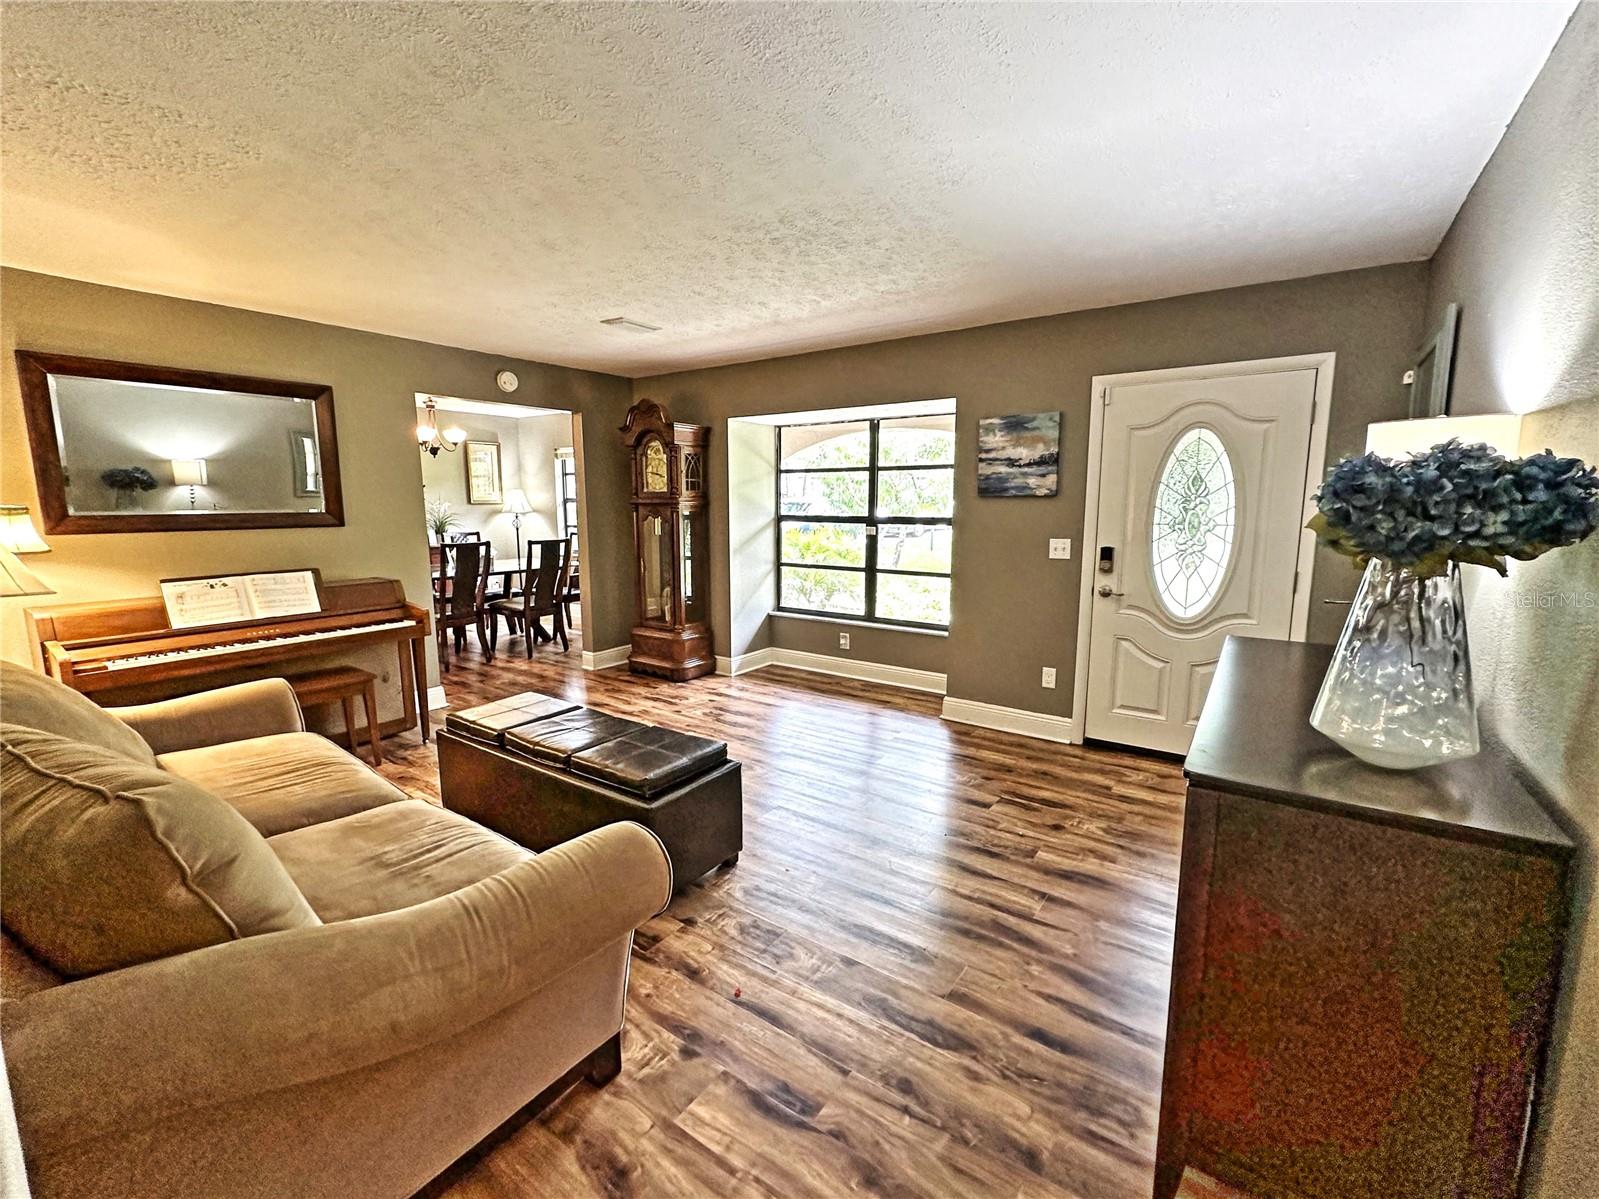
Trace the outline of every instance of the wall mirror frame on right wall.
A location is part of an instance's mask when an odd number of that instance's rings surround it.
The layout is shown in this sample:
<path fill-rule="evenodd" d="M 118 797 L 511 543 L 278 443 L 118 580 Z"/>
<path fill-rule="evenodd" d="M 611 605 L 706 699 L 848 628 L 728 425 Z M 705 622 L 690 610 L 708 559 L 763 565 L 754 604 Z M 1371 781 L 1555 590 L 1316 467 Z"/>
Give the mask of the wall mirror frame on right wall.
<path fill-rule="evenodd" d="M 18 378 L 43 522 L 50 534 L 118 533 L 343 526 L 344 518 L 331 386 L 20 350 L 16 352 Z"/>

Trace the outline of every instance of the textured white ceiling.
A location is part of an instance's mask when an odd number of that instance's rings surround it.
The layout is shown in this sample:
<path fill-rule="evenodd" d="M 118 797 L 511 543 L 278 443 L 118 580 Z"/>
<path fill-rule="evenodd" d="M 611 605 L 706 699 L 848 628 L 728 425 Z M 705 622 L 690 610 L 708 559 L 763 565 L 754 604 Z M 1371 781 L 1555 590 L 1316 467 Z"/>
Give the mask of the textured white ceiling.
<path fill-rule="evenodd" d="M 1573 8 L 1552 4 L 1115 5 L 1111 4 L 6 4 L 3 25 L 3 260 L 29 269 L 632 375 L 1430 256 Z M 598 324 L 619 314 L 663 327 L 641 335 Z"/>

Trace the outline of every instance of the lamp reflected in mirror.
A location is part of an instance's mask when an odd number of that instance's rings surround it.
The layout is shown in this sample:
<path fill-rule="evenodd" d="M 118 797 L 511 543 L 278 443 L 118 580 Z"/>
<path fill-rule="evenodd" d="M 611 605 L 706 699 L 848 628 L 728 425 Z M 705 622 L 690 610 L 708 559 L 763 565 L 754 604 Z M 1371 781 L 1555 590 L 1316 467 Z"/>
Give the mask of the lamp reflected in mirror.
<path fill-rule="evenodd" d="M 208 484 L 208 471 L 206 459 L 188 459 L 186 460 L 170 460 L 174 486 L 187 486 L 189 493 L 189 509 L 196 510 L 196 487 Z"/>

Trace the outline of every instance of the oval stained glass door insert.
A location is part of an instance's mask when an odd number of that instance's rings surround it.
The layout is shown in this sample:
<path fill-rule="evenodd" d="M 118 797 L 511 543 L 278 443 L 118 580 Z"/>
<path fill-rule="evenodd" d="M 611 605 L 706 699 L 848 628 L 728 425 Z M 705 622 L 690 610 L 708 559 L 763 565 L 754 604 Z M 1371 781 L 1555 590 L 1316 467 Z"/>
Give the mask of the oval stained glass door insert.
<path fill-rule="evenodd" d="M 1177 620 L 1192 620 L 1209 608 L 1220 592 L 1233 551 L 1237 508 L 1231 460 L 1221 439 L 1209 428 L 1197 425 L 1185 431 L 1172 446 L 1157 475 L 1150 534 L 1153 581 L 1158 602 Z"/>

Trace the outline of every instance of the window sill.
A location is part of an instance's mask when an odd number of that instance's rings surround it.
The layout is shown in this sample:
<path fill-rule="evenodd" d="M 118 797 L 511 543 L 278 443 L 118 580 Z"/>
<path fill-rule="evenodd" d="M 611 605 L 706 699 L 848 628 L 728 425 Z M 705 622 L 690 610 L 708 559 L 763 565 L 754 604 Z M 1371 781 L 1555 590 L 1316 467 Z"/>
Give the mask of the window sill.
<path fill-rule="evenodd" d="M 879 631 L 945 638 L 949 636 L 948 630 L 923 628 L 885 623 L 839 616 L 826 616 L 814 614 L 774 610 L 769 613 L 774 618 L 869 629 Z"/>

